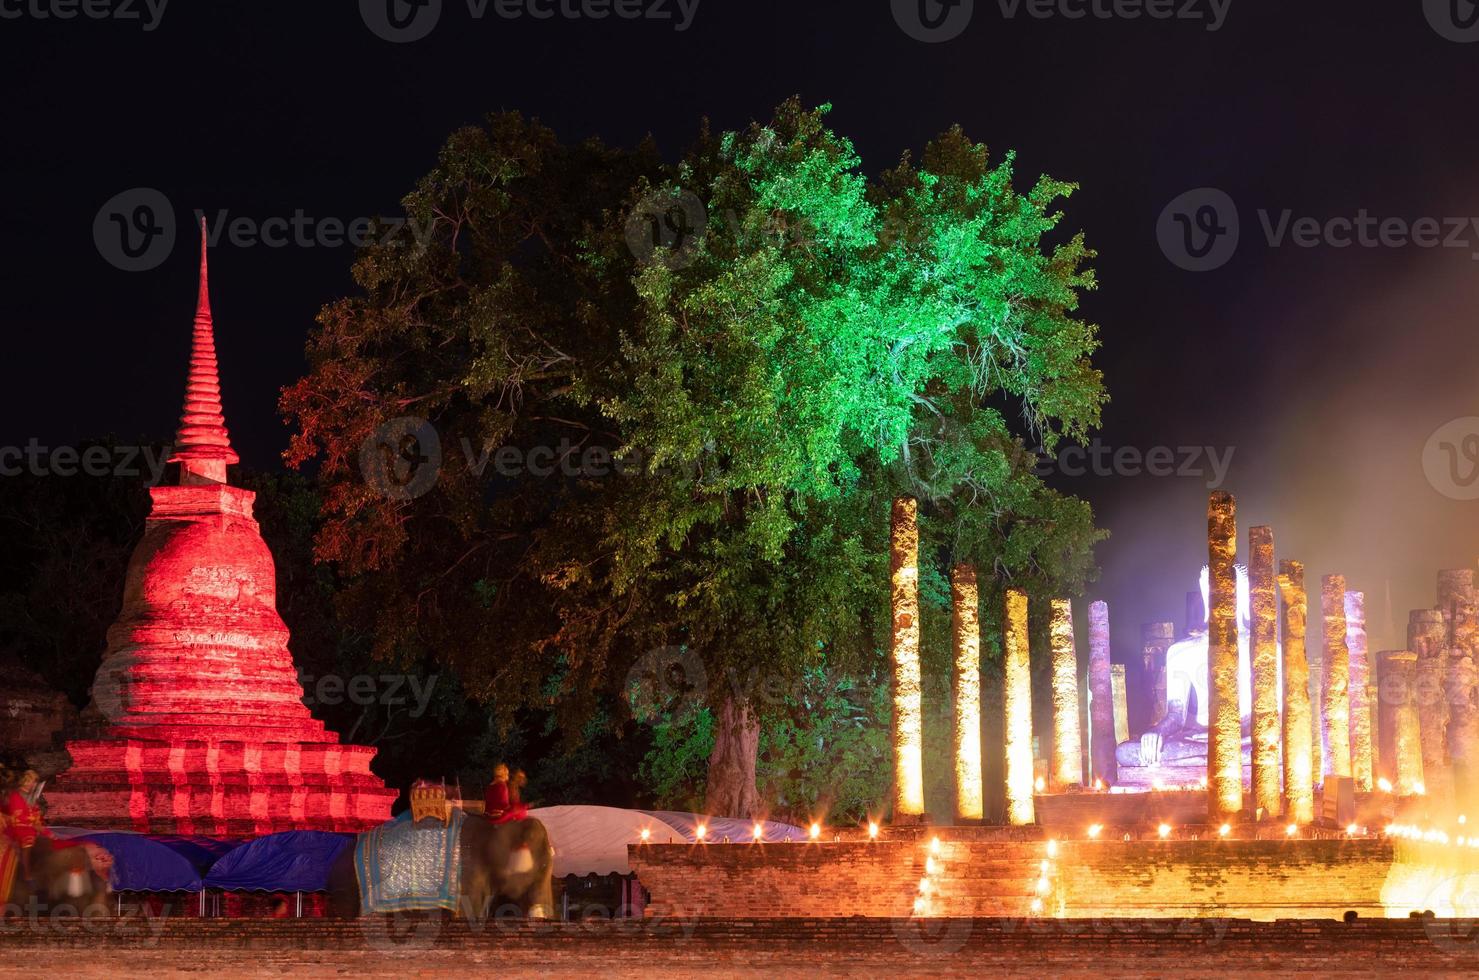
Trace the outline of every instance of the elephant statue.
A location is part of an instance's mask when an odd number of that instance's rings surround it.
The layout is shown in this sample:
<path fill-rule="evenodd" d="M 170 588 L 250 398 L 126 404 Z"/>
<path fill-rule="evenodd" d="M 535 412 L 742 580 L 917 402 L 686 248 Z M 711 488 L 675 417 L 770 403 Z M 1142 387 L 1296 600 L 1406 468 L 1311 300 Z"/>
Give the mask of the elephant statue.
<path fill-rule="evenodd" d="M 32 882 L 26 882 L 17 866 L 10 895 L 4 904 L 5 913 L 11 915 L 28 915 L 34 913 L 87 916 L 111 914 L 111 890 L 107 880 L 96 872 L 86 848 L 79 845 L 67 845 L 42 835 L 37 841 L 30 855 Z"/>
<path fill-rule="evenodd" d="M 530 818 L 499 824 L 480 814 L 468 813 L 464 819 L 460 841 L 461 867 L 461 899 L 459 915 L 469 918 L 483 918 L 509 906 L 517 906 L 528 918 L 547 918 L 553 914 L 553 851 L 546 828 L 540 821 Z M 351 845 L 336 859 L 329 872 L 330 914 L 336 917 L 357 917 L 361 914 L 359 881 L 355 863 L 355 847 Z"/>

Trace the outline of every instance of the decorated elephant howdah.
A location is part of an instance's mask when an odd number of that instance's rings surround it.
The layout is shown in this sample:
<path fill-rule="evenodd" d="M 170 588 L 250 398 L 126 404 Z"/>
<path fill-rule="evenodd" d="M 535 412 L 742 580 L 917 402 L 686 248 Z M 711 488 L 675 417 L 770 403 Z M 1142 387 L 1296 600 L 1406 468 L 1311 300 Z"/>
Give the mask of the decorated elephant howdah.
<path fill-rule="evenodd" d="M 355 838 L 355 846 L 344 849 L 330 871 L 331 914 L 339 916 L 443 909 L 461 917 L 480 918 L 513 904 L 530 917 L 548 917 L 553 911 L 552 873 L 553 853 L 545 826 L 534 818 L 500 824 L 454 807 L 445 822 L 433 816 L 416 821 L 410 811 Z"/>

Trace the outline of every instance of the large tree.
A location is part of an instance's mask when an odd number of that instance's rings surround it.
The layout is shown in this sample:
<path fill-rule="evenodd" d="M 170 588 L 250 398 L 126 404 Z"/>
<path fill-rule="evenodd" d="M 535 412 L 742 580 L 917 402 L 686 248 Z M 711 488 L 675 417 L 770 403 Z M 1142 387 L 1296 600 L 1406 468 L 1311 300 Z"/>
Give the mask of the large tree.
<path fill-rule="evenodd" d="M 309 344 L 310 373 L 284 393 L 283 409 L 297 424 L 290 461 L 321 457 L 326 502 L 318 555 L 342 565 L 352 584 L 344 599 L 387 659 L 445 661 L 510 724 L 521 707 L 549 704 L 575 733 L 612 694 L 637 686 L 708 707 L 714 723 L 706 802 L 711 812 L 744 814 L 760 810 L 755 768 L 762 724 L 785 713 L 811 670 L 872 670 L 885 636 L 888 501 L 905 492 L 925 502 L 926 588 L 937 605 L 946 591 L 938 570 L 947 557 L 1043 589 L 1076 591 L 1089 572 L 1095 532 L 1087 506 L 1046 489 L 1022 440 L 1047 447 L 1096 425 L 1104 389 L 1090 362 L 1096 332 L 1074 316 L 1080 291 L 1094 286 L 1081 236 L 1045 244 L 1061 218 L 1052 208 L 1073 187 L 1046 178 L 1019 194 L 1010 158 L 993 165 L 985 149 L 954 130 L 871 181 L 850 144 L 825 126 L 825 113 L 788 101 L 767 124 L 717 136 L 705 130 L 674 167 L 645 147 L 628 153 L 593 144 L 565 147 L 540 125 L 506 114 L 451 137 L 436 167 L 405 200 L 410 229 L 360 255 L 354 273 L 364 293 L 327 307 Z M 362 449 L 400 416 L 426 418 L 440 437 L 440 478 L 421 496 L 390 493 L 361 475 Z M 556 457 L 556 468 L 500 464 Z"/>

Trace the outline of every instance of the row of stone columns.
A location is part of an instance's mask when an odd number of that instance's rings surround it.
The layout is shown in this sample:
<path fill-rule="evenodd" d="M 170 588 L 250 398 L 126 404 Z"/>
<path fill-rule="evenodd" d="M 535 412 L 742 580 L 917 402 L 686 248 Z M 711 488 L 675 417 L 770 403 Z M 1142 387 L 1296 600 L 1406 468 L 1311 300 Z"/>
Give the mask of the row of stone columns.
<path fill-rule="evenodd" d="M 1374 773 L 1374 745 L 1384 727 L 1397 739 L 1412 719 L 1381 722 L 1369 667 L 1363 594 L 1348 591 L 1342 575 L 1323 577 L 1320 596 L 1322 639 L 1318 670 L 1312 679 L 1306 644 L 1308 606 L 1303 565 L 1285 559 L 1276 570 L 1273 529 L 1260 525 L 1249 530 L 1248 567 L 1251 614 L 1249 645 L 1251 685 L 1253 807 L 1264 816 L 1286 815 L 1297 822 L 1313 820 L 1313 789 L 1316 773 L 1354 778 L 1356 790 L 1371 791 Z M 1209 706 L 1208 765 L 1209 808 L 1214 819 L 1225 819 L 1243 810 L 1238 669 L 1236 546 L 1236 501 L 1229 493 L 1217 492 L 1208 501 L 1209 595 L 1208 608 L 1208 676 Z M 1414 784 L 1410 761 L 1404 764 L 1407 784 Z M 1479 730 L 1476 726 L 1475 751 L 1479 754 Z M 1278 640 L 1282 630 L 1282 665 Z"/>
<path fill-rule="evenodd" d="M 1409 616 L 1406 651 L 1383 651 L 1377 658 L 1379 698 L 1376 727 L 1376 769 L 1387 779 L 1397 776 L 1399 784 L 1424 791 L 1444 801 L 1455 800 L 1466 810 L 1479 804 L 1479 785 L 1475 785 L 1475 770 L 1479 763 L 1479 674 L 1474 667 L 1479 656 L 1479 615 L 1475 611 L 1474 570 L 1458 569 L 1438 573 L 1438 604 L 1432 609 L 1413 610 Z M 1414 716 L 1398 731 L 1404 712 Z"/>
<path fill-rule="evenodd" d="M 919 536 L 917 502 L 907 497 L 893 502 L 891 552 L 893 742 L 895 755 L 894 817 L 904 823 L 924 814 L 918 564 Z M 976 570 L 966 563 L 951 569 L 953 664 L 952 738 L 956 790 L 954 808 L 955 821 L 978 821 L 984 817 L 983 761 L 981 739 L 979 591 Z M 1019 825 L 1034 823 L 1035 769 L 1027 594 L 1019 589 L 1007 589 L 1003 609 L 1003 668 L 1004 776 L 1008 822 Z M 1056 598 L 1051 604 L 1052 708 L 1053 732 L 1049 774 L 1055 790 L 1084 784 L 1078 664 L 1070 601 Z M 1113 777 L 1116 697 L 1110 661 L 1107 606 L 1100 601 L 1090 608 L 1092 731 L 1095 769 Z"/>

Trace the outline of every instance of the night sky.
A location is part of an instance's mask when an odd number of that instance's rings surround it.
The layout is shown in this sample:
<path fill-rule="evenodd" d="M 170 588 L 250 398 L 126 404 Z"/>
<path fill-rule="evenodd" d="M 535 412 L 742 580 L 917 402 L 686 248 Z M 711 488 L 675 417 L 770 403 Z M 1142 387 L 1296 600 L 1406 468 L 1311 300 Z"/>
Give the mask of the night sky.
<path fill-rule="evenodd" d="M 1190 4 L 1198 19 L 1037 18 L 1008 0 L 977 0 L 965 31 L 946 43 L 920 43 L 899 27 L 888 0 L 701 0 L 686 31 L 669 21 L 473 17 L 465 0 L 446 0 L 437 28 L 417 43 L 391 44 L 372 33 L 354 2 L 171 2 L 150 31 L 138 20 L 37 17 L 53 0 L 0 0 L 0 170 L 5 186 L 0 289 L 8 354 L 0 400 L 0 445 L 61 445 L 100 435 L 169 437 L 178 414 L 193 301 L 195 249 L 187 227 L 162 265 L 144 272 L 119 271 L 98 250 L 92 225 L 106 201 L 135 187 L 158 189 L 184 226 L 192 209 L 262 220 L 302 211 L 318 219 L 392 213 L 452 130 L 503 108 L 534 114 L 570 141 L 590 136 L 629 146 L 648 134 L 673 158 L 707 115 L 718 129 L 744 126 L 790 95 L 835 106 L 831 119 L 876 173 L 955 122 L 997 154 L 1016 149 L 1023 182 L 1043 172 L 1082 183 L 1065 220 L 1099 250 L 1100 291 L 1087 297 L 1083 313 L 1102 327 L 1101 366 L 1112 398 L 1098 439 L 1109 449 L 1197 446 L 1234 454 L 1223 486 L 1239 496 L 1241 525 L 1274 524 L 1281 556 L 1304 558 L 1313 577 L 1339 570 L 1368 595 L 1374 650 L 1399 645 L 1408 608 L 1432 604 L 1436 569 L 1473 564 L 1479 545 L 1468 467 L 1438 489 L 1423 468 L 1424 445 L 1443 422 L 1479 413 L 1474 366 L 1479 295 L 1479 133 L 1473 110 L 1479 54 L 1443 0 L 1378 3 L 1231 0 L 1216 31 L 1209 2 Z M 235 248 L 223 241 L 213 253 L 212 284 L 228 421 L 246 463 L 273 468 L 288 436 L 275 408 L 278 389 L 301 374 L 304 338 L 319 306 L 350 290 L 351 247 Z M 1205 555 L 1206 472 L 1196 477 L 1054 476 L 1054 483 L 1091 501 L 1112 538 L 1099 551 L 1104 574 L 1090 595 L 1110 599 L 1119 660 L 1131 658 L 1142 620 L 1176 619 Z M 1242 234 L 1230 262 L 1205 273 L 1178 269 L 1157 244 L 1157 219 L 1178 195 L 1206 186 L 1226 192 L 1238 212 Z M 1260 210 L 1274 226 L 1287 208 L 1292 218 L 1437 219 L 1455 247 L 1269 244 Z M 153 17 L 139 0 L 126 13 Z"/>

